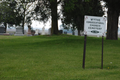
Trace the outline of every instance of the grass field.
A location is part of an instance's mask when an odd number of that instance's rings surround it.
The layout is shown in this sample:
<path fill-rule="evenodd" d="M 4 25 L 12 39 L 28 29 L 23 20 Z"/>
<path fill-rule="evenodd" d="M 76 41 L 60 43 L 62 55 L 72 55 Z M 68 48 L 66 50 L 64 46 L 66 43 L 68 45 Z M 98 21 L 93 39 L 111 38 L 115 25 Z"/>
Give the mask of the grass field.
<path fill-rule="evenodd" d="M 75 36 L 61 35 L 59 36 L 35 36 L 31 37 L 23 36 L 0 36 L 0 80 L 120 80 L 120 40 L 116 41 L 112 40 L 108 40 L 104 39 L 104 62 L 103 69 L 99 69 L 101 68 L 101 50 L 102 38 L 99 38 L 87 37 L 86 57 L 85 69 L 82 68 L 83 53 L 84 37 Z"/>

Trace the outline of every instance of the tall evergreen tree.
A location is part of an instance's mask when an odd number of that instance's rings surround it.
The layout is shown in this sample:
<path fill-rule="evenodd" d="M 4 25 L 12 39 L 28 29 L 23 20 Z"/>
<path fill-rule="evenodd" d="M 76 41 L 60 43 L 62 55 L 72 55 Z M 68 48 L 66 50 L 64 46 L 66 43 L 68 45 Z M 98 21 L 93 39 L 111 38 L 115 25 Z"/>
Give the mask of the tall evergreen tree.
<path fill-rule="evenodd" d="M 78 31 L 78 35 L 80 35 L 80 30 L 83 30 L 84 24 L 84 15 L 100 16 L 104 15 L 103 14 L 102 8 L 99 1 L 97 0 L 84 0 L 86 1 L 80 0 L 65 0 L 63 3 L 62 7 L 62 11 L 64 18 L 63 16 L 62 22 L 67 25 L 68 24 L 74 25 L 73 26 L 74 29 L 76 27 Z"/>

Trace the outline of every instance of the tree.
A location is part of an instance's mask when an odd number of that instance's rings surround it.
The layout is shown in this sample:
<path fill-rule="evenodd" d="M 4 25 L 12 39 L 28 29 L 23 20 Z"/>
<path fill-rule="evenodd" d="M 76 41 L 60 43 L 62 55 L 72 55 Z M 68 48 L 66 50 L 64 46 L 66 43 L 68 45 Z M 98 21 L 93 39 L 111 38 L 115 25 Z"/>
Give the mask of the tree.
<path fill-rule="evenodd" d="M 58 17 L 57 8 L 58 4 L 62 1 L 61 0 L 57 1 L 59 0 L 38 0 L 37 7 L 36 5 L 35 11 L 37 16 L 37 20 L 45 22 L 48 21 L 48 20 L 51 16 L 51 22 L 52 20 L 51 27 L 51 34 L 59 35 L 58 34 Z"/>
<path fill-rule="evenodd" d="M 107 35 L 106 39 L 117 40 L 118 40 L 118 20 L 120 11 L 119 6 L 120 8 L 120 0 L 101 0 L 106 2 L 106 7 L 108 8 L 107 17 L 108 18 L 107 21 L 108 21 L 107 26 Z"/>
<path fill-rule="evenodd" d="M 5 28 L 5 32 L 7 28 L 7 23 L 12 25 L 13 24 L 17 24 L 15 25 L 20 24 L 20 21 L 18 19 L 22 18 L 18 15 L 18 13 L 13 10 L 15 10 L 16 2 L 17 1 L 11 1 L 11 2 L 4 0 L 6 1 L 2 1 L 0 4 L 0 12 L 1 10 L 0 15 L 0 23 L 3 22 L 4 22 Z"/>
<path fill-rule="evenodd" d="M 63 5 L 62 6 L 62 11 L 64 18 L 63 16 L 62 22 L 65 24 L 69 24 L 73 25 L 73 28 L 76 27 L 78 31 L 78 35 L 80 35 L 80 30 L 83 30 L 84 24 L 84 15 L 100 16 L 104 15 L 103 14 L 102 8 L 99 1 L 97 0 L 84 0 L 86 1 L 80 0 L 65 0 Z"/>
<path fill-rule="evenodd" d="M 31 14 L 34 7 L 32 4 L 34 4 L 32 3 L 36 1 L 34 0 L 2 0 L 0 4 L 1 4 L 0 7 L 1 11 L 0 14 L 1 18 L 0 16 L 0 22 L 4 22 L 5 27 L 6 29 L 6 25 L 7 23 L 12 24 L 18 25 L 22 24 L 23 30 L 23 34 L 24 32 L 24 24 L 27 23 L 28 23 L 29 26 L 31 24 L 31 20 L 32 16 Z"/>
<path fill-rule="evenodd" d="M 17 1 L 17 5 L 16 9 L 20 16 L 22 16 L 22 17 L 21 21 L 23 29 L 23 35 L 24 33 L 24 27 L 25 23 L 28 23 L 28 25 L 31 25 L 32 15 L 31 15 L 33 8 L 34 10 L 34 6 L 33 2 L 35 2 L 35 0 L 19 0 Z"/>

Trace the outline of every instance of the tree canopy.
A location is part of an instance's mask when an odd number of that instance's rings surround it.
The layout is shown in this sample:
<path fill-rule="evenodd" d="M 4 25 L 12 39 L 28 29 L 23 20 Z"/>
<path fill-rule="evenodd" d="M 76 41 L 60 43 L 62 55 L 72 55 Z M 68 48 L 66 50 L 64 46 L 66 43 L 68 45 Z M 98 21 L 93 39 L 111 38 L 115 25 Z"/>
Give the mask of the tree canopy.
<path fill-rule="evenodd" d="M 106 6 L 108 9 L 107 16 L 108 20 L 107 18 L 108 21 L 107 26 L 107 38 L 106 39 L 118 40 L 118 22 L 120 10 L 119 8 L 120 6 L 120 0 L 101 0 L 106 2 Z"/>
<path fill-rule="evenodd" d="M 31 5 L 32 7 L 32 2 L 34 2 L 34 0 L 26 0 L 28 1 L 24 0 L 3 0 L 2 2 L 1 0 L 0 6 L 0 10 L 1 10 L 0 14 L 1 18 L 0 16 L 0 22 L 4 22 L 5 27 L 6 25 L 6 23 L 11 24 L 19 25 L 22 24 L 23 30 L 23 34 L 24 32 L 24 24 L 27 23 L 29 24 L 27 25 L 31 24 L 31 20 L 32 16 L 31 14 L 32 10 L 30 10 L 32 9 Z M 31 9 L 29 8 L 31 7 Z"/>
<path fill-rule="evenodd" d="M 62 9 L 63 16 L 62 21 L 63 23 L 69 26 L 68 24 L 70 24 L 74 27 L 71 28 L 74 28 L 72 29 L 77 28 L 78 32 L 78 35 L 80 35 L 80 30 L 83 30 L 84 24 L 84 15 L 100 16 L 104 15 L 103 14 L 102 8 L 99 1 L 97 0 L 92 0 L 88 1 L 90 0 L 85 1 L 81 0 L 66 0 L 63 2 Z"/>
<path fill-rule="evenodd" d="M 49 18 L 51 18 L 51 34 L 56 34 L 57 36 L 58 32 L 58 17 L 59 15 L 57 11 L 57 8 L 58 4 L 62 1 L 60 0 L 38 0 L 37 7 L 36 5 L 35 11 L 37 16 L 37 20 L 43 21 L 44 22 L 48 21 Z"/>
<path fill-rule="evenodd" d="M 24 32 L 24 26 L 26 22 L 29 26 L 33 23 L 30 21 L 32 21 L 32 17 L 31 13 L 32 13 L 34 9 L 34 5 L 33 7 L 34 4 L 32 3 L 36 1 L 34 0 L 20 0 L 18 1 L 17 2 L 17 7 L 16 7 L 18 11 L 20 16 L 22 16 L 22 17 L 21 21 L 23 29 L 23 34 Z"/>
<path fill-rule="evenodd" d="M 12 24 L 19 25 L 20 23 L 21 16 L 17 14 L 19 13 L 15 10 L 16 6 L 16 1 L 12 1 L 10 2 L 6 1 L 2 1 L 0 4 L 0 23 L 3 22 L 4 22 L 5 28 L 6 30 L 7 26 L 7 22 L 8 24 Z"/>

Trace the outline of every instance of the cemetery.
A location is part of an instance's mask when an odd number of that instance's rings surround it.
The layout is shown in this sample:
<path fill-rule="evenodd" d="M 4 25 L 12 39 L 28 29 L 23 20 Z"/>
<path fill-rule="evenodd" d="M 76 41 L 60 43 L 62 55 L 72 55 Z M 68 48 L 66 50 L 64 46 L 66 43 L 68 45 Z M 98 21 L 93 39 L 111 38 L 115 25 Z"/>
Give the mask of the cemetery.
<path fill-rule="evenodd" d="M 5 31 L 5 27 L 4 26 L 0 26 L 0 35 L 7 35 L 11 36 L 9 35 L 13 36 L 11 35 L 18 36 L 32 36 L 45 35 L 51 35 L 51 34 L 50 30 L 45 30 L 44 26 L 40 31 L 40 29 L 32 30 L 30 28 L 26 28 L 24 29 L 24 33 L 23 35 L 23 30 L 21 26 L 17 26 L 15 29 L 14 27 L 10 28 L 7 27 L 6 33 Z"/>
<path fill-rule="evenodd" d="M 3 33 L 5 33 L 5 29 L 4 26 L 0 26 L 0 31 L 1 35 Z"/>
<path fill-rule="evenodd" d="M 120 12 L 119 8 L 120 1 L 118 0 L 60 0 L 5 0 L 1 0 L 0 3 L 0 80 L 120 80 Z"/>
<path fill-rule="evenodd" d="M 18 26 L 15 28 L 7 28 L 6 33 L 5 32 L 5 28 L 2 26 L 0 26 L 0 35 L 7 35 L 11 36 L 9 35 L 20 36 L 32 36 L 32 32 L 31 34 L 32 31 L 28 28 L 24 30 L 24 34 L 23 35 L 22 28 L 23 27 Z M 51 28 L 47 29 L 45 29 L 44 27 L 41 29 L 35 29 L 33 30 L 34 34 L 33 36 L 42 35 L 51 35 Z M 74 35 L 72 31 L 73 30 L 60 29 L 59 32 L 60 30 L 60 34 L 62 34 L 73 35 L 78 36 L 78 32 L 77 28 L 74 32 Z M 120 38 L 120 29 L 118 29 L 118 38 Z M 80 31 L 81 36 L 84 36 L 84 31 Z M 87 36 L 96 37 L 101 37 L 99 36 L 93 35 L 89 35 Z M 105 36 L 106 38 L 106 33 Z"/>
<path fill-rule="evenodd" d="M 120 56 L 119 52 L 120 38 L 117 40 L 106 40 L 105 29 L 103 26 L 105 26 L 104 20 L 106 20 L 102 17 L 85 16 L 86 20 L 85 21 L 84 31 L 79 31 L 82 36 L 78 36 L 78 31 L 76 30 L 74 31 L 74 35 L 71 34 L 73 34 L 71 30 L 67 30 L 63 29 L 59 30 L 59 35 L 52 35 L 51 34 L 51 29 L 50 27 L 47 31 L 44 26 L 42 29 L 38 29 L 34 30 L 29 27 L 27 27 L 29 28 L 24 30 L 24 34 L 23 35 L 23 30 L 21 26 L 18 26 L 12 30 L 7 30 L 7 32 L 5 32 L 5 30 L 4 26 L 0 26 L 0 66 L 0 80 L 32 80 L 30 79 L 37 80 L 88 80 L 97 80 L 95 79 L 104 80 L 119 80 L 120 78 L 119 73 L 120 75 L 120 60 L 119 56 Z M 104 22 L 95 22 L 99 20 Z M 10 36 L 3 36 L 7 34 Z M 45 36 L 47 35 L 51 35 L 51 36 Z M 119 35 L 119 30 L 118 33 Z M 102 56 L 101 54 L 102 51 Z"/>
<path fill-rule="evenodd" d="M 119 76 L 120 72 L 120 64 L 119 60 L 120 60 L 119 56 L 120 56 L 119 52 L 120 52 L 119 48 L 120 42 L 119 44 L 120 39 L 115 41 L 111 40 L 106 40 L 105 37 L 105 31 L 104 27 L 101 27 L 106 23 L 102 22 L 100 24 L 95 21 L 93 22 L 96 23 L 91 25 L 92 21 L 91 17 L 92 18 L 103 20 L 103 18 L 99 17 L 97 17 L 85 16 L 86 20 L 85 21 L 84 31 L 79 31 L 82 36 L 78 36 L 78 31 L 76 30 L 74 31 L 74 35 L 71 34 L 73 34 L 71 30 L 67 30 L 63 29 L 59 30 L 59 35 L 52 35 L 51 34 L 51 29 L 50 27 L 47 31 L 44 26 L 41 30 L 39 29 L 34 30 L 29 27 L 27 27 L 29 28 L 24 30 L 24 34 L 23 35 L 23 30 L 21 26 L 18 26 L 12 30 L 7 30 L 6 34 L 5 31 L 5 29 L 2 25 L 0 28 L 0 66 L 0 80 L 14 80 L 18 79 L 23 80 L 28 80 L 32 79 L 37 80 L 67 80 L 94 80 L 98 79 L 103 80 L 119 80 L 120 78 Z M 94 24 L 95 26 L 100 28 L 93 29 L 92 27 L 96 28 L 95 27 Z M 5 36 L 3 35 L 8 34 L 9 34 L 9 36 Z M 89 21 L 91 23 L 86 23 Z M 47 35 L 51 35 L 51 36 L 45 36 Z M 102 51 L 102 56 L 101 54 Z"/>

